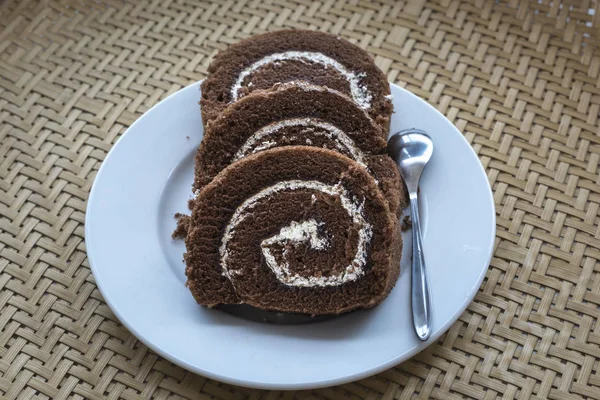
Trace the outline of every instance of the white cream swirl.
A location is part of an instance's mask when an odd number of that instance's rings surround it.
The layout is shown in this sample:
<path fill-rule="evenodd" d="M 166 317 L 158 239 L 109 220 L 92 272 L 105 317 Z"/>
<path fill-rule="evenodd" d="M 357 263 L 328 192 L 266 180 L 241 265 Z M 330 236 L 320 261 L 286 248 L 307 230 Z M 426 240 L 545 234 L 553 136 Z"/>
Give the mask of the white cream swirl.
<path fill-rule="evenodd" d="M 358 227 L 358 236 L 354 258 L 342 271 L 337 274 L 328 276 L 302 276 L 289 270 L 289 265 L 285 259 L 279 264 L 269 249 L 274 245 L 285 245 L 286 241 L 293 241 L 297 242 L 308 241 L 312 248 L 316 250 L 323 250 L 327 244 L 326 239 L 319 237 L 317 231 L 318 223 L 313 219 L 300 222 L 293 221 L 289 226 L 282 228 L 278 234 L 266 239 L 261 242 L 261 249 L 265 257 L 267 264 L 280 282 L 288 286 L 305 287 L 313 287 L 338 286 L 348 282 L 353 281 L 364 275 L 367 256 L 367 248 L 372 236 L 372 227 L 365 219 L 363 215 L 364 204 L 358 203 L 355 198 L 351 198 L 349 194 L 340 183 L 336 185 L 330 185 L 317 181 L 288 180 L 280 182 L 261 191 L 244 201 L 235 211 L 225 230 L 219 250 L 223 275 L 234 281 L 234 276 L 243 274 L 242 269 L 232 269 L 229 263 L 231 252 L 229 248 L 229 243 L 236 234 L 236 227 L 247 218 L 252 209 L 263 199 L 281 191 L 306 189 L 313 190 L 332 196 L 338 196 L 342 206 L 351 219 L 353 224 Z"/>
<path fill-rule="evenodd" d="M 343 77 L 348 81 L 352 98 L 362 109 L 369 109 L 371 106 L 372 96 L 368 89 L 360 81 L 367 75 L 363 72 L 357 73 L 350 70 L 336 60 L 318 52 L 294 51 L 286 51 L 286 52 L 270 54 L 255 62 L 241 71 L 231 89 L 231 102 L 236 101 L 239 97 L 239 91 L 243 86 L 244 80 L 253 73 L 259 69 L 267 65 L 285 61 L 298 61 L 306 63 L 316 63 L 321 65 L 325 68 L 333 68 Z"/>
<path fill-rule="evenodd" d="M 333 141 L 336 148 L 341 152 L 348 155 L 361 165 L 366 168 L 365 158 L 363 153 L 349 136 L 337 127 L 327 122 L 313 118 L 292 118 L 287 120 L 278 121 L 263 127 L 251 135 L 235 154 L 232 161 L 236 161 L 250 154 L 252 154 L 277 146 L 278 144 L 275 138 L 283 129 L 291 127 L 306 127 L 302 132 L 306 137 L 306 141 L 310 141 L 310 136 L 321 136 Z"/>

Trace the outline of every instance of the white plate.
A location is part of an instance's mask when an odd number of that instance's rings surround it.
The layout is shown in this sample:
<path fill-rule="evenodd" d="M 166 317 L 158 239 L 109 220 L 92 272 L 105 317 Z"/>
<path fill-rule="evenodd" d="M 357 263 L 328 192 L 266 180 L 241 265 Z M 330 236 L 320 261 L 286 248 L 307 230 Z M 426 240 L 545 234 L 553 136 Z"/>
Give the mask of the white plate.
<path fill-rule="evenodd" d="M 416 126 L 430 133 L 435 146 L 433 157 L 422 178 L 420 193 L 426 255 L 433 301 L 433 332 L 428 342 L 421 343 L 413 333 L 410 308 L 409 240 L 405 241 L 403 271 L 395 288 L 384 303 L 372 310 L 355 312 L 329 321 L 302 325 L 286 326 L 256 323 L 198 306 L 184 285 L 183 243 L 169 237 L 175 227 L 174 212 L 187 212 L 187 200 L 191 195 L 194 153 L 202 138 L 203 132 L 198 103 L 200 92 L 196 83 L 170 96 L 155 106 L 135 122 L 113 147 L 99 170 L 88 201 L 85 230 L 88 257 L 97 283 L 105 299 L 120 321 L 145 344 L 161 355 L 184 368 L 217 380 L 248 387 L 279 389 L 304 389 L 335 385 L 373 375 L 406 360 L 436 340 L 457 319 L 474 297 L 483 279 L 491 258 L 495 233 L 495 214 L 492 195 L 485 173 L 476 155 L 458 130 L 438 111 L 408 91 L 392 84 L 395 113 L 392 119 L 391 132 Z"/>

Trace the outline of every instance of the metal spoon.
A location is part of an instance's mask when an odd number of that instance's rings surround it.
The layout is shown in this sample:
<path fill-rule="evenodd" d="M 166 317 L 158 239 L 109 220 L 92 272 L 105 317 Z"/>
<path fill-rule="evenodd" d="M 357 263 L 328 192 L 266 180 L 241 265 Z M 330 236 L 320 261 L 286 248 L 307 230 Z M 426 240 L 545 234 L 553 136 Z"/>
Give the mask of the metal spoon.
<path fill-rule="evenodd" d="M 413 322 L 416 335 L 423 341 L 429 338 L 431 331 L 431 301 L 422 241 L 417 198 L 419 180 L 422 172 L 432 155 L 433 151 L 433 142 L 425 132 L 417 129 L 409 129 L 393 134 L 388 141 L 388 152 L 395 161 L 406 184 L 409 194 L 412 225 L 413 250 L 412 265 L 412 283 L 411 294 Z"/>

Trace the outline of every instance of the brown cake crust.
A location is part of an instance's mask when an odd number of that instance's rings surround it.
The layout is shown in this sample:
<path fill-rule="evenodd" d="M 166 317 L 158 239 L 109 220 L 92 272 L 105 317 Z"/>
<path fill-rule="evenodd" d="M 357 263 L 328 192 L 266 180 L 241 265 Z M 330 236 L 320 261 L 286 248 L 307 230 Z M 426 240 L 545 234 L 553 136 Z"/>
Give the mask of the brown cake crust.
<path fill-rule="evenodd" d="M 385 298 L 396 282 L 402 245 L 397 214 L 390 210 L 388 201 L 366 169 L 345 156 L 329 150 L 303 146 L 292 146 L 271 149 L 243 158 L 223 170 L 199 195 L 195 202 L 186 239 L 187 252 L 185 256 L 187 284 L 198 303 L 209 306 L 242 302 L 264 309 L 312 314 L 332 314 L 376 306 Z M 362 204 L 359 208 L 364 220 L 371 226 L 372 232 L 365 259 L 364 275 L 337 285 L 310 287 L 291 285 L 280 280 L 266 262 L 264 250 L 265 240 L 283 232 L 282 228 L 313 219 L 318 222 L 319 237 L 327 242 L 327 247 L 318 251 L 310 248 L 302 248 L 303 244 L 290 245 L 284 240 L 282 247 L 273 248 L 274 257 L 279 263 L 285 255 L 290 271 L 300 275 L 338 276 L 354 253 L 361 234 L 366 228 L 344 213 L 342 197 L 302 187 L 296 190 L 283 190 L 262 198 L 251 206 L 252 211 L 239 221 L 237 234 L 229 237 L 227 273 L 222 267 L 220 248 L 236 210 L 267 188 L 289 181 L 316 182 L 325 185 L 343 187 L 355 202 Z M 303 260 L 309 260 L 319 265 L 305 264 Z M 397 205 L 401 202 L 397 191 Z M 391 175 L 383 179 L 392 179 Z"/>
<path fill-rule="evenodd" d="M 284 30 L 250 37 L 235 44 L 218 54 L 208 68 L 209 76 L 202 84 L 202 94 L 201 105 L 203 121 L 207 126 L 233 101 L 231 89 L 235 84 L 241 72 L 256 62 L 272 54 L 292 51 L 320 53 L 338 62 L 348 70 L 360 75 L 360 86 L 366 88 L 372 97 L 370 106 L 366 110 L 384 132 L 388 133 L 392 107 L 389 84 L 384 74 L 375 64 L 367 52 L 340 37 L 320 32 L 304 30 Z M 352 97 L 352 93 L 347 80 L 333 68 L 325 68 L 320 64 L 298 60 L 290 60 L 281 62 L 274 62 L 258 69 L 243 82 L 242 89 L 237 92 L 241 97 L 255 90 L 263 90 L 272 87 L 275 83 L 302 80 L 318 85 L 330 87 Z"/>
<path fill-rule="evenodd" d="M 397 167 L 394 161 L 387 155 L 377 155 L 369 157 L 368 162 L 369 170 L 377 181 L 380 189 L 388 201 L 390 209 L 399 219 L 403 211 L 408 205 L 408 193 Z"/>
<path fill-rule="evenodd" d="M 270 90 L 254 92 L 229 105 L 205 130 L 204 137 L 195 158 L 195 176 L 194 189 L 199 190 L 211 181 L 220 171 L 233 162 L 240 153 L 247 155 L 260 150 L 260 145 L 264 146 L 263 142 L 271 146 L 308 145 L 332 149 L 358 161 L 339 139 L 321 127 L 323 126 L 338 130 L 350 141 L 350 145 L 360 157 L 384 153 L 386 148 L 386 135 L 361 108 L 346 96 L 323 87 L 299 83 L 277 84 Z M 257 135 L 265 132 L 270 128 L 271 132 L 259 139 Z M 253 143 L 254 148 L 249 148 L 243 153 L 249 143 Z"/>

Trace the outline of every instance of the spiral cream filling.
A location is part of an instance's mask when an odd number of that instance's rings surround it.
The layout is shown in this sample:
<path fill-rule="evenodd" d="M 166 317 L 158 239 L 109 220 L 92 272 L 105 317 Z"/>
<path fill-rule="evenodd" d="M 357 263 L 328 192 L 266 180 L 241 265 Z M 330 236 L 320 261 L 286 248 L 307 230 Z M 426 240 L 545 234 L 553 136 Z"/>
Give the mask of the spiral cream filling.
<path fill-rule="evenodd" d="M 343 77 L 348 81 L 352 98 L 362 109 L 367 109 L 371 107 L 372 96 L 364 85 L 361 84 L 361 79 L 367 75 L 364 72 L 360 73 L 353 72 L 337 61 L 321 53 L 316 52 L 294 51 L 286 51 L 286 52 L 270 54 L 255 62 L 245 69 L 240 72 L 236 81 L 231 89 L 231 96 L 232 102 L 236 101 L 239 97 L 239 90 L 243 87 L 243 83 L 246 78 L 259 69 L 267 65 L 284 61 L 298 61 L 306 63 L 316 63 L 321 65 L 325 68 L 333 68 Z"/>
<path fill-rule="evenodd" d="M 243 274 L 242 270 L 230 268 L 229 262 L 230 256 L 229 243 L 236 234 L 236 227 L 248 217 L 250 211 L 257 205 L 259 201 L 273 194 L 286 190 L 300 190 L 304 189 L 315 190 L 331 196 L 339 196 L 342 206 L 358 229 L 357 249 L 352 262 L 336 275 L 324 276 L 302 276 L 289 270 L 289 265 L 284 256 L 284 261 L 278 264 L 269 247 L 276 245 L 283 245 L 290 242 L 294 245 L 307 242 L 313 250 L 324 250 L 328 244 L 326 239 L 319 236 L 317 229 L 319 225 L 314 219 L 300 222 L 293 221 L 290 225 L 282 228 L 279 233 L 261 242 L 261 248 L 267 264 L 280 282 L 286 285 L 299 287 L 332 286 L 338 286 L 357 279 L 365 273 L 364 269 L 367 257 L 367 248 L 372 236 L 372 226 L 364 219 L 363 212 L 364 203 L 360 204 L 348 194 L 341 184 L 333 185 L 328 185 L 318 181 L 309 181 L 291 180 L 280 182 L 261 191 L 244 201 L 235 211 L 229 223 L 226 228 L 219 248 L 221 265 L 224 276 L 231 280 L 233 276 Z"/>
<path fill-rule="evenodd" d="M 333 141 L 336 148 L 343 153 L 349 154 L 356 162 L 366 168 L 363 152 L 357 147 L 352 139 L 344 132 L 332 124 L 312 118 L 294 118 L 276 122 L 261 128 L 252 135 L 246 141 L 234 155 L 233 161 L 236 161 L 250 154 L 253 154 L 274 147 L 278 145 L 274 137 L 281 132 L 284 128 L 302 126 L 306 128 L 301 132 L 306 135 L 309 142 L 309 135 L 325 137 Z"/>

